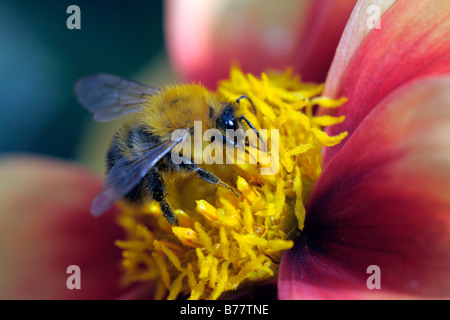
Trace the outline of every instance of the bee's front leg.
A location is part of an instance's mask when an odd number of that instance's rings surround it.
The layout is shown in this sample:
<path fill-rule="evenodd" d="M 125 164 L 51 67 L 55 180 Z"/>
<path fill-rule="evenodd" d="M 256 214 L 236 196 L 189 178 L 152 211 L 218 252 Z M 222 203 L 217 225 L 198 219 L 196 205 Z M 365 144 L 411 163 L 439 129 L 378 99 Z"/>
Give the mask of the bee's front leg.
<path fill-rule="evenodd" d="M 218 177 L 211 173 L 199 167 L 193 163 L 188 162 L 190 163 L 184 163 L 180 164 L 181 168 L 189 172 L 195 173 L 198 177 L 207 182 L 216 186 L 220 186 L 225 188 L 231 191 L 236 197 L 240 197 L 241 195 L 239 191 L 237 191 L 233 188 L 224 182 L 219 179 Z"/>

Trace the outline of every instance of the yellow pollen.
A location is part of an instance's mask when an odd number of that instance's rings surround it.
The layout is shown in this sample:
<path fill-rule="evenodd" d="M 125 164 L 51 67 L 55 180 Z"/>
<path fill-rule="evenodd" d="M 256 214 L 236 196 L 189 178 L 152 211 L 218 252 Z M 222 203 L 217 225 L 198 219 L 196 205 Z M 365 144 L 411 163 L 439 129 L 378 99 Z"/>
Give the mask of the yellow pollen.
<path fill-rule="evenodd" d="M 346 132 L 333 136 L 327 136 L 323 127 L 342 123 L 345 117 L 315 116 L 313 107 L 336 108 L 345 102 L 345 98 L 336 100 L 321 96 L 323 85 L 305 83 L 289 69 L 282 73 L 263 73 L 259 78 L 250 74 L 245 74 L 237 68 L 232 68 L 229 79 L 220 82 L 218 89 L 225 99 L 232 101 L 245 94 L 252 100 L 257 112 L 255 116 L 252 105 L 244 98 L 240 103 L 244 114 L 257 129 L 268 129 L 267 144 L 267 154 L 258 154 L 258 164 L 214 165 L 206 168 L 242 193 L 239 198 L 226 188 L 210 188 L 201 180 L 195 177 L 184 178 L 169 190 L 169 201 L 174 207 L 179 222 L 179 226 L 171 226 L 162 215 L 158 202 L 151 202 L 137 209 L 121 202 L 122 210 L 118 220 L 126 233 L 125 239 L 116 241 L 116 245 L 122 249 L 123 284 L 127 285 L 137 282 L 147 282 L 152 284 L 155 298 L 217 299 L 227 292 L 254 285 L 266 281 L 276 279 L 283 251 L 293 247 L 292 235 L 298 234 L 303 229 L 306 212 L 305 204 L 316 180 L 321 172 L 321 148 L 337 145 L 347 136 Z M 271 134 L 271 129 L 277 129 L 279 134 L 279 153 L 272 152 L 272 142 L 277 138 Z M 279 165 L 278 171 L 265 175 L 260 174 L 262 168 L 270 168 L 275 160 Z"/>
<path fill-rule="evenodd" d="M 195 248 L 201 246 L 201 244 L 199 240 L 199 235 L 195 231 L 190 228 L 177 227 L 173 227 L 172 230 L 174 234 L 181 242 L 184 246 L 187 246 Z"/>

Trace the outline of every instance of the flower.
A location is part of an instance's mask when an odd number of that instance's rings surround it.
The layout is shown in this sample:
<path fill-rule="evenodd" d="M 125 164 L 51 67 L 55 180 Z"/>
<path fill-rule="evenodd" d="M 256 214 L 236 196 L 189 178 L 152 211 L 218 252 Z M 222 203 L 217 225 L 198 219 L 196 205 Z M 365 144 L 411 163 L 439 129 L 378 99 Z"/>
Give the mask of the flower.
<path fill-rule="evenodd" d="M 448 129 L 449 89 L 450 79 L 446 77 L 418 81 L 400 89 L 384 100 L 361 124 L 339 153 L 328 163 L 315 185 L 307 204 L 305 226 L 293 249 L 285 254 L 280 266 L 280 276 L 278 281 L 279 297 L 283 299 L 299 299 L 414 298 L 448 298 L 450 283 L 449 277 L 450 261 L 448 249 L 450 238 L 448 208 L 449 175 L 447 150 L 450 140 L 442 134 Z M 367 283 L 369 266 L 377 266 L 380 271 L 381 290 L 368 290 Z"/>
<path fill-rule="evenodd" d="M 36 297 L 50 288 L 47 298 L 66 297 L 65 278 L 54 279 L 53 261 L 61 260 L 57 270 L 89 258 L 89 263 L 82 270 L 95 269 L 95 280 L 89 280 L 92 289 L 85 291 L 89 298 L 108 297 L 121 294 L 120 290 L 109 287 L 117 277 L 116 267 L 118 260 L 113 242 L 122 249 L 126 282 L 154 279 L 151 272 L 158 272 L 160 279 L 151 292 L 160 298 L 167 292 L 172 299 L 189 287 L 191 298 L 217 298 L 233 277 L 246 276 L 240 283 L 250 280 L 263 280 L 277 275 L 274 262 L 279 262 L 277 293 L 280 299 L 359 298 L 448 298 L 450 289 L 450 200 L 448 196 L 450 189 L 449 127 L 450 122 L 449 33 L 450 13 L 445 1 L 381 0 L 371 2 L 358 1 L 346 26 L 324 86 L 299 84 L 290 73 L 258 75 L 266 67 L 284 67 L 292 63 L 298 72 L 316 63 L 295 65 L 301 59 L 293 52 L 270 65 L 271 57 L 253 43 L 256 52 L 261 52 L 253 61 L 248 46 L 233 46 L 228 42 L 246 34 L 250 24 L 230 31 L 232 36 L 221 38 L 220 45 L 196 45 L 191 36 L 183 52 L 173 44 L 171 54 L 176 66 L 187 79 L 204 80 L 209 87 L 216 85 L 216 71 L 223 72 L 234 58 L 259 76 L 246 75 L 235 70 L 229 80 L 220 85 L 223 94 L 235 99 L 241 88 L 235 85 L 240 77 L 241 85 L 248 84 L 247 93 L 263 113 L 257 117 L 259 127 L 264 127 L 270 119 L 278 126 L 280 121 L 299 122 L 294 135 L 281 135 L 289 149 L 280 152 L 283 168 L 292 173 L 274 181 L 267 180 L 260 186 L 257 179 L 266 179 L 252 173 L 250 166 L 226 172 L 242 194 L 242 200 L 235 199 L 225 190 L 205 187 L 194 180 L 188 180 L 184 188 L 195 191 L 200 200 L 194 202 L 190 194 L 174 193 L 180 227 L 170 227 L 159 215 L 158 209 L 151 205 L 137 212 L 123 206 L 118 221 L 127 234 L 121 236 L 107 215 L 96 223 L 87 215 L 90 200 L 101 186 L 98 178 L 78 168 L 73 176 L 63 174 L 74 170 L 73 166 L 40 159 L 2 160 L 3 173 L 18 174 L 16 181 L 28 181 L 26 177 L 35 177 L 32 184 L 18 183 L 16 187 L 27 192 L 17 202 L 16 191 L 6 192 L 12 185 L 5 182 L 2 205 L 3 226 L 9 231 L 2 242 L 24 243 L 22 260 L 9 260 L 8 269 L 0 274 L 12 274 L 7 285 L 1 287 L 3 296 Z M 284 222 L 272 229 L 274 237 L 248 237 L 250 229 L 266 232 L 266 216 L 247 214 L 250 202 L 267 201 L 253 205 L 264 214 L 274 215 L 281 207 L 285 208 Z M 169 45 L 183 39 L 180 35 L 196 34 L 202 42 L 210 28 L 201 28 L 200 24 L 186 24 L 167 32 Z M 257 89 L 272 80 L 272 88 L 285 89 L 282 95 L 271 95 L 279 102 L 271 104 L 282 111 L 273 119 L 258 93 L 268 93 L 267 88 Z M 226 248 L 231 240 L 239 248 L 237 260 L 246 254 L 250 258 L 219 265 L 213 252 L 230 256 Z M 304 155 L 304 147 L 317 156 L 315 165 L 306 165 L 310 175 L 300 170 L 297 160 Z M 41 215 L 31 229 L 16 222 L 7 212 L 22 213 L 20 217 L 28 221 L 27 212 Z M 369 266 L 380 267 L 381 289 L 368 289 Z M 308 122 L 316 145 L 312 148 L 296 144 Z M 381 12 L 380 29 L 367 26 L 370 4 Z M 197 267 L 176 255 L 180 245 L 194 249 L 183 251 L 188 255 L 196 255 Z M 171 10 L 177 11 L 184 3 L 169 3 L 167 24 L 183 24 L 183 20 L 170 20 Z M 43 235 L 48 235 L 47 251 L 25 250 L 42 247 L 35 242 Z M 305 106 L 291 97 L 300 89 L 294 85 L 304 86 Z M 137 252 L 147 250 L 151 241 L 151 260 L 140 261 Z M 324 98 L 314 101 L 320 107 L 315 114 L 311 98 L 321 94 Z M 313 48 L 330 48 L 316 38 Z M 32 282 L 38 273 L 46 284 Z M 319 31 L 324 19 L 313 19 Z M 106 231 L 101 242 L 95 237 L 101 230 Z M 216 48 L 221 48 L 218 60 L 207 60 L 217 54 Z M 20 273 L 24 264 L 30 268 L 25 275 Z M 209 15 L 206 23 L 220 21 Z M 13 256 L 2 249 L 1 258 Z M 232 263 L 244 265 L 242 269 L 233 269 Z M 44 267 L 34 269 L 38 258 Z M 323 57 L 334 54 L 334 49 L 323 53 Z M 44 201 L 45 206 L 39 207 L 36 197 Z M 145 262 L 148 273 L 139 273 Z M 223 48 L 233 48 L 237 54 L 231 54 Z M 136 218 L 136 214 L 146 219 L 145 224 Z M 67 223 L 80 228 L 62 228 Z M 327 125 L 326 132 L 314 129 Z M 200 59 L 183 60 L 183 55 Z M 168 238 L 171 228 L 176 238 Z M 291 232 L 294 225 L 302 232 Z M 177 276 L 171 273 L 173 269 L 179 270 Z M 214 195 L 221 203 L 213 203 Z M 208 68 L 201 67 L 201 58 Z M 319 151 L 325 146 L 322 159 Z M 191 202 L 193 207 L 184 209 Z"/>
<path fill-rule="evenodd" d="M 165 2 L 165 29 L 167 45 L 171 60 L 176 70 L 185 81 L 200 81 L 209 88 L 215 90 L 218 80 L 227 78 L 231 62 L 238 62 L 243 71 L 258 75 L 270 68 L 283 70 L 288 66 L 292 66 L 295 72 L 301 74 L 303 79 L 307 81 L 324 82 L 341 35 L 356 0 L 314 0 L 286 1 L 282 3 L 265 0 L 238 1 L 230 0 L 215 2 L 204 0 L 189 2 L 169 0 Z"/>
<path fill-rule="evenodd" d="M 114 241 L 119 237 L 123 236 L 123 232 L 114 221 L 114 210 L 97 220 L 88 214 L 92 196 L 101 186 L 101 179 L 79 165 L 64 162 L 60 160 L 28 155 L 2 156 L 0 163 L 1 231 L 1 236 L 0 299 L 112 299 L 122 294 L 121 288 L 112 280 L 120 277 L 120 252 L 114 245 Z M 77 265 L 81 271 L 81 290 L 69 290 L 66 283 L 71 273 L 67 273 L 68 266 Z"/>
<path fill-rule="evenodd" d="M 170 226 L 163 216 L 159 205 L 155 202 L 143 207 L 131 207 L 124 204 L 120 221 L 127 233 L 126 239 L 117 241 L 117 245 L 123 249 L 125 276 L 125 283 L 156 281 L 157 293 L 155 297 L 173 299 L 183 296 L 193 299 L 217 299 L 230 292 L 253 284 L 276 279 L 283 250 L 292 248 L 293 242 L 288 235 L 303 226 L 305 211 L 303 201 L 307 196 L 320 173 L 321 149 L 325 146 L 332 146 L 338 143 L 346 136 L 346 132 L 331 137 L 322 131 L 323 126 L 341 123 L 345 117 L 313 116 L 313 106 L 336 107 L 344 102 L 318 96 L 324 86 L 303 83 L 289 70 L 281 74 L 263 74 L 260 78 L 244 74 L 237 68 L 232 68 L 229 79 L 221 81 L 219 91 L 226 100 L 234 101 L 243 94 L 248 95 L 257 110 L 257 117 L 249 112 L 248 117 L 257 128 L 276 129 L 268 138 L 268 151 L 272 156 L 279 154 L 273 161 L 279 163 L 279 167 L 262 176 L 257 165 L 245 161 L 237 167 L 220 165 L 216 168 L 218 177 L 226 178 L 230 185 L 235 185 L 241 194 L 239 198 L 231 191 L 224 188 L 205 188 L 205 182 L 195 177 L 177 182 L 177 187 L 169 192 L 171 202 L 175 205 L 179 226 Z M 272 166 L 268 162 L 266 169 Z"/>
<path fill-rule="evenodd" d="M 344 96 L 349 100 L 341 108 L 331 109 L 319 108 L 317 115 L 347 116 L 345 121 L 329 127 L 326 132 L 331 136 L 349 132 L 344 142 L 324 150 L 323 170 L 306 200 L 304 227 L 294 246 L 283 255 L 278 280 L 278 296 L 283 299 L 306 298 L 448 297 L 450 264 L 448 210 L 449 164 L 442 151 L 448 143 L 441 133 L 442 127 L 436 121 L 445 122 L 448 105 L 448 80 L 435 76 L 449 74 L 448 35 L 449 12 L 443 1 L 399 1 L 357 2 L 343 34 L 325 84 L 324 95 L 336 99 Z M 231 33 L 234 21 L 226 14 L 219 19 L 202 20 L 193 15 L 182 16 L 189 8 L 169 2 L 168 40 L 174 65 L 187 80 L 198 80 L 211 84 L 216 78 L 216 71 L 225 69 L 237 56 L 244 67 L 253 71 L 265 65 L 257 62 L 265 59 L 266 51 L 246 37 L 244 42 L 253 44 L 246 48 L 240 41 L 253 26 L 236 28 L 239 32 Z M 367 283 L 371 266 L 380 267 L 383 290 L 369 290 Z M 376 25 L 369 26 L 369 20 L 378 13 L 381 18 Z M 428 117 L 422 116 L 424 109 Z M 235 2 L 228 2 L 231 8 Z"/>

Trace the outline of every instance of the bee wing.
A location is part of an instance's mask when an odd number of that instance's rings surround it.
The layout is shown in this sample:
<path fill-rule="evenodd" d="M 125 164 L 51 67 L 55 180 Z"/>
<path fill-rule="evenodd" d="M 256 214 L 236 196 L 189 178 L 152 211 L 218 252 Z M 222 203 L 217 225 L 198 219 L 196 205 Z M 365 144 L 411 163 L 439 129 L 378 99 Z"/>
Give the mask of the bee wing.
<path fill-rule="evenodd" d="M 165 155 L 169 152 L 179 143 L 184 139 L 185 135 L 180 137 L 175 141 L 170 140 L 154 145 L 150 145 L 143 149 L 134 153 L 134 157 L 130 159 L 124 157 L 117 161 L 108 173 L 104 182 L 104 187 L 92 202 L 91 213 L 95 216 L 99 216 L 113 205 L 116 201 L 120 199 L 130 192 L 143 178 L 150 169 Z"/>
<path fill-rule="evenodd" d="M 106 74 L 95 74 L 83 78 L 78 81 L 75 86 L 75 93 L 80 103 L 88 110 L 94 114 L 94 119 L 100 122 L 104 122 L 113 120 L 123 115 L 132 113 L 140 110 L 147 97 L 159 93 L 158 89 L 144 85 L 140 83 L 117 76 Z"/>

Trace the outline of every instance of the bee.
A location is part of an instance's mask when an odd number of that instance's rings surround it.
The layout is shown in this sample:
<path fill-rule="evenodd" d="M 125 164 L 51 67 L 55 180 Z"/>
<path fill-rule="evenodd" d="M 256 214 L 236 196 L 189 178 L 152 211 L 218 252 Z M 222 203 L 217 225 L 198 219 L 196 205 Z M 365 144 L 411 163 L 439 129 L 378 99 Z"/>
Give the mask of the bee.
<path fill-rule="evenodd" d="M 166 185 L 171 175 L 187 175 L 194 174 L 199 178 L 215 186 L 227 188 L 239 197 L 239 193 L 216 176 L 195 164 L 192 158 L 183 159 L 182 163 L 174 163 L 171 158 L 171 150 L 186 139 L 186 134 L 179 135 L 177 139 L 171 138 L 174 130 L 185 129 L 188 133 L 193 131 L 195 121 L 201 121 L 204 127 L 217 129 L 222 133 L 224 142 L 237 147 L 236 141 L 227 141 L 226 129 L 242 129 L 245 122 L 259 137 L 257 130 L 242 113 L 238 105 L 241 99 L 248 99 L 254 109 L 254 105 L 247 96 L 241 96 L 235 101 L 229 101 L 217 93 L 209 91 L 200 84 L 183 84 L 159 88 L 151 87 L 122 77 L 106 74 L 96 74 L 80 79 L 75 86 L 75 93 L 81 105 L 93 114 L 95 120 L 101 122 L 113 120 L 127 114 L 134 114 L 133 119 L 123 124 L 115 133 L 106 156 L 107 173 L 102 189 L 92 202 L 91 213 L 95 216 L 101 215 L 119 200 L 124 199 L 132 203 L 140 204 L 149 199 L 153 199 L 159 203 L 164 216 L 171 225 L 178 224 L 174 211 L 166 199 Z"/>

